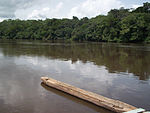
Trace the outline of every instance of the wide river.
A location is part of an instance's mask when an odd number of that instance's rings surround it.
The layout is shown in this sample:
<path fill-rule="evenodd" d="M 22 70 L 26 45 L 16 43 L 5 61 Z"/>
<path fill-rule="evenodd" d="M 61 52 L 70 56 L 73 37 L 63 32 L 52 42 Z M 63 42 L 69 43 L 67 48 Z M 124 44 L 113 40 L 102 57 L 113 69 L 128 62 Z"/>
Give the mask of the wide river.
<path fill-rule="evenodd" d="M 76 43 L 54 42 L 32 41 L 2 41 L 1 39 L 0 44 L 0 113 L 98 113 L 96 112 L 105 113 L 112 113 L 112 112 L 87 102 L 79 99 L 57 90 L 52 88 L 50 88 L 41 83 L 40 77 L 47 76 L 75 86 L 110 98 L 120 100 L 127 103 L 135 106 L 144 108 L 150 111 L 150 45 L 146 44 L 127 44 L 105 43 Z"/>

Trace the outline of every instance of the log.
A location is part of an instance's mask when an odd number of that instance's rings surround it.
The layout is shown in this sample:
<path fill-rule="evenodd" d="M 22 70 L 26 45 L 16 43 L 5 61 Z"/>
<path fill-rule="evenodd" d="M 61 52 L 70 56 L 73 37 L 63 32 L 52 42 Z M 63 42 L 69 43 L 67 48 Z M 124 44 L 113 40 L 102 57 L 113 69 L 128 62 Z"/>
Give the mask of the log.
<path fill-rule="evenodd" d="M 114 100 L 97 94 L 95 93 L 90 92 L 76 87 L 70 85 L 53 79 L 48 77 L 41 77 L 42 82 L 49 86 L 57 89 L 64 92 L 79 98 L 87 101 L 99 106 L 118 113 L 126 112 L 137 109 L 137 108 L 133 106 L 126 103 L 122 102 L 118 100 Z"/>

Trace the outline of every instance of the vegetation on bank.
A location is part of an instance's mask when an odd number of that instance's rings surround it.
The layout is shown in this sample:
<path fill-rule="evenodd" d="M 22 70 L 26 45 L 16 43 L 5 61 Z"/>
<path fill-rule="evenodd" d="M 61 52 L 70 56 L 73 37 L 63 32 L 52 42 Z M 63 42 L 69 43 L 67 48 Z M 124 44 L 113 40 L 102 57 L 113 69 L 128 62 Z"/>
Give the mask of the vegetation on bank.
<path fill-rule="evenodd" d="M 14 20 L 8 19 L 10 20 L 4 20 L 4 21 L 0 23 L 0 39 L 21 39 L 52 40 L 62 39 L 65 40 L 86 41 L 94 41 L 115 42 L 144 42 L 149 43 L 150 41 L 150 2 L 149 4 L 148 2 L 143 4 L 143 6 L 139 7 L 138 8 L 131 11 L 131 9 L 126 9 L 122 8 L 118 9 L 113 9 L 109 12 L 107 16 L 101 15 L 98 16 L 90 19 L 86 17 L 79 19 L 77 17 L 73 17 L 73 19 L 47 19 L 43 21 L 44 20 Z"/>

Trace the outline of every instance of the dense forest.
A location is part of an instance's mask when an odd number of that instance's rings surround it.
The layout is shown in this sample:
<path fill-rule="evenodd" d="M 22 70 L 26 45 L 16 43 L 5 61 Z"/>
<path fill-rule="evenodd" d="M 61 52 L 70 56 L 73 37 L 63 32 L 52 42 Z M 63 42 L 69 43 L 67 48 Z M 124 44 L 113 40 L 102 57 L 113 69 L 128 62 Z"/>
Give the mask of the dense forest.
<path fill-rule="evenodd" d="M 78 18 L 74 16 L 73 19 L 57 19 L 35 20 L 20 20 L 18 19 L 14 20 L 8 19 L 10 20 L 5 20 L 2 22 L 0 22 L 0 39 L 24 39 L 45 40 L 55 40 L 59 39 L 63 40 L 84 41 L 88 41 L 119 42 L 143 42 L 150 43 L 150 3 L 147 2 L 142 4 L 144 5 L 135 9 L 127 9 L 123 8 L 117 9 L 113 9 L 109 11 L 107 15 L 100 15 L 96 17 L 90 19 L 86 17 L 79 19 Z"/>

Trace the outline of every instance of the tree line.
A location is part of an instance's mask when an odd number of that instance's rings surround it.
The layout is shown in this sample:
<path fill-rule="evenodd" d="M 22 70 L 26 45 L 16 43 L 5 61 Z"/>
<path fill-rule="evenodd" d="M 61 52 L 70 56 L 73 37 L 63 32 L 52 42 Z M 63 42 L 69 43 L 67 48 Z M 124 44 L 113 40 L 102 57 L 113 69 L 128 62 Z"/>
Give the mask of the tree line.
<path fill-rule="evenodd" d="M 23 39 L 44 40 L 63 40 L 84 41 L 90 41 L 111 42 L 144 42 L 149 43 L 150 41 L 150 3 L 147 2 L 142 4 L 144 5 L 135 9 L 126 9 L 122 7 L 123 8 L 117 9 L 113 9 L 109 11 L 107 15 L 100 15 L 90 19 L 86 17 L 79 19 L 78 18 L 74 16 L 73 19 L 58 19 L 52 18 L 54 19 L 38 20 L 18 20 L 20 19 L 12 20 L 10 19 L 0 22 L 0 39 Z"/>

